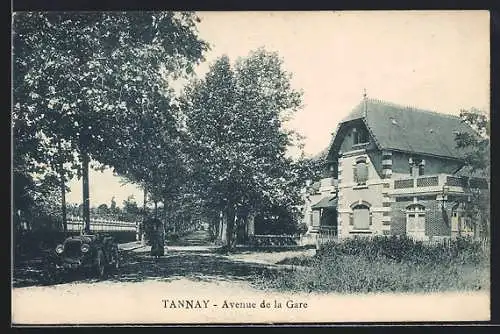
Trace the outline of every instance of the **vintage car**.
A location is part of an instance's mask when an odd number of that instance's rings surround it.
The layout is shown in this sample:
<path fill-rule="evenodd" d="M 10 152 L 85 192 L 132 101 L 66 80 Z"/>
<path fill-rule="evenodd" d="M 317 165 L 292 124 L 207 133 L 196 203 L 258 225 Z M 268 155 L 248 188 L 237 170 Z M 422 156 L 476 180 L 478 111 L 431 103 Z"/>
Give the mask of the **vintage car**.
<path fill-rule="evenodd" d="M 55 249 L 55 254 L 52 258 L 52 264 L 55 270 L 84 270 L 98 276 L 100 278 L 104 277 L 109 269 L 119 269 L 119 253 L 117 244 L 112 236 L 96 234 L 83 234 L 81 235 L 67 237 L 62 244 L 57 245 Z"/>

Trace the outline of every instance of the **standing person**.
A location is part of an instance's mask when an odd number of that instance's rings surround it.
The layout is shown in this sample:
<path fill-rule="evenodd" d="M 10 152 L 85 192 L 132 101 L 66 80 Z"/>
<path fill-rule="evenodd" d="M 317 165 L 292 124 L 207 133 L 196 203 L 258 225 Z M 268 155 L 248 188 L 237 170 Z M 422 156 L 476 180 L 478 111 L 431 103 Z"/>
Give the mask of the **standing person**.
<path fill-rule="evenodd" d="M 151 256 L 155 257 L 156 259 L 164 255 L 164 242 L 163 237 L 162 224 L 160 220 L 158 219 L 152 219 L 151 221 L 152 225 L 151 242 Z"/>

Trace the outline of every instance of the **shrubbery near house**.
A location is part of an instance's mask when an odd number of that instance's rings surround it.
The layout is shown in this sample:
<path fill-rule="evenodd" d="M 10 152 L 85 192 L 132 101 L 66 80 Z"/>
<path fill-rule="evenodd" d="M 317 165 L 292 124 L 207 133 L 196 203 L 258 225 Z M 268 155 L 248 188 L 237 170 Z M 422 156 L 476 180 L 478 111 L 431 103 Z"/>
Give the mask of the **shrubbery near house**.
<path fill-rule="evenodd" d="M 478 242 L 462 238 L 456 240 L 431 244 L 426 244 L 403 237 L 382 237 L 370 239 L 351 239 L 336 243 L 327 244 L 313 257 L 290 258 L 284 260 L 280 263 L 301 266 L 292 272 L 281 272 L 266 276 L 259 277 L 256 282 L 260 287 L 292 291 L 354 293 L 361 292 L 419 292 L 465 290 L 482 290 L 489 289 L 490 280 L 488 252 Z"/>

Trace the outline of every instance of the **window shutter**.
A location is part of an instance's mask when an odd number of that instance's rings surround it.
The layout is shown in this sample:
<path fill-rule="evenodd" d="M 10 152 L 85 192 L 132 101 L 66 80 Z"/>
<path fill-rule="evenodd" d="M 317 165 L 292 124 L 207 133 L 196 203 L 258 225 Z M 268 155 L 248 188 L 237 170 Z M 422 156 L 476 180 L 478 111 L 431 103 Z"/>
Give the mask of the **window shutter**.
<path fill-rule="evenodd" d="M 354 182 L 359 183 L 358 174 L 357 166 L 356 165 L 353 169 L 353 176 Z"/>
<path fill-rule="evenodd" d="M 352 212 L 349 216 L 349 225 L 354 225 L 354 220 Z"/>
<path fill-rule="evenodd" d="M 354 219 L 354 227 L 357 229 L 367 229 L 369 228 L 370 218 L 370 213 L 368 207 L 364 206 L 365 205 L 361 205 L 356 207 L 355 207 L 353 211 Z"/>
<path fill-rule="evenodd" d="M 370 211 L 369 218 L 369 225 L 372 225 L 372 214 Z"/>
<path fill-rule="evenodd" d="M 368 167 L 367 163 L 363 162 L 359 162 L 356 166 L 357 172 L 356 171 L 357 179 L 357 183 L 360 184 L 358 183 L 365 184 L 368 178 Z"/>

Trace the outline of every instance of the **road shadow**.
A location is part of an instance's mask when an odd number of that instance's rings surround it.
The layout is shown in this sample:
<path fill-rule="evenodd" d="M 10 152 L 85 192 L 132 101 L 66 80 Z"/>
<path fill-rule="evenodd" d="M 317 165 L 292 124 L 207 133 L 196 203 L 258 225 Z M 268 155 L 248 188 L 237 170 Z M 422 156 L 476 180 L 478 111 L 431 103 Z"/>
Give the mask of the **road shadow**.
<path fill-rule="evenodd" d="M 148 279 L 173 280 L 173 279 L 186 278 L 204 281 L 236 280 L 245 281 L 256 275 L 262 275 L 279 269 L 264 264 L 252 263 L 229 259 L 223 256 L 211 253 L 183 252 L 176 252 L 168 253 L 163 257 L 156 259 L 153 258 L 146 253 L 125 254 L 125 260 L 122 267 L 118 273 L 109 278 L 111 281 L 134 282 L 139 282 Z"/>
<path fill-rule="evenodd" d="M 290 270 L 269 265 L 230 259 L 221 255 L 212 253 L 186 252 L 179 251 L 167 253 L 159 259 L 155 259 L 146 252 L 141 253 L 121 251 L 121 265 L 119 269 L 110 271 L 105 279 L 98 279 L 78 273 L 59 275 L 47 272 L 44 268 L 42 261 L 33 262 L 14 268 L 14 274 L 13 287 L 21 287 L 41 285 L 52 285 L 64 283 L 89 283 L 104 280 L 114 282 L 141 282 L 147 280 L 155 280 L 170 281 L 183 278 L 201 281 L 250 281 L 252 277 L 270 274 L 279 270 Z"/>

